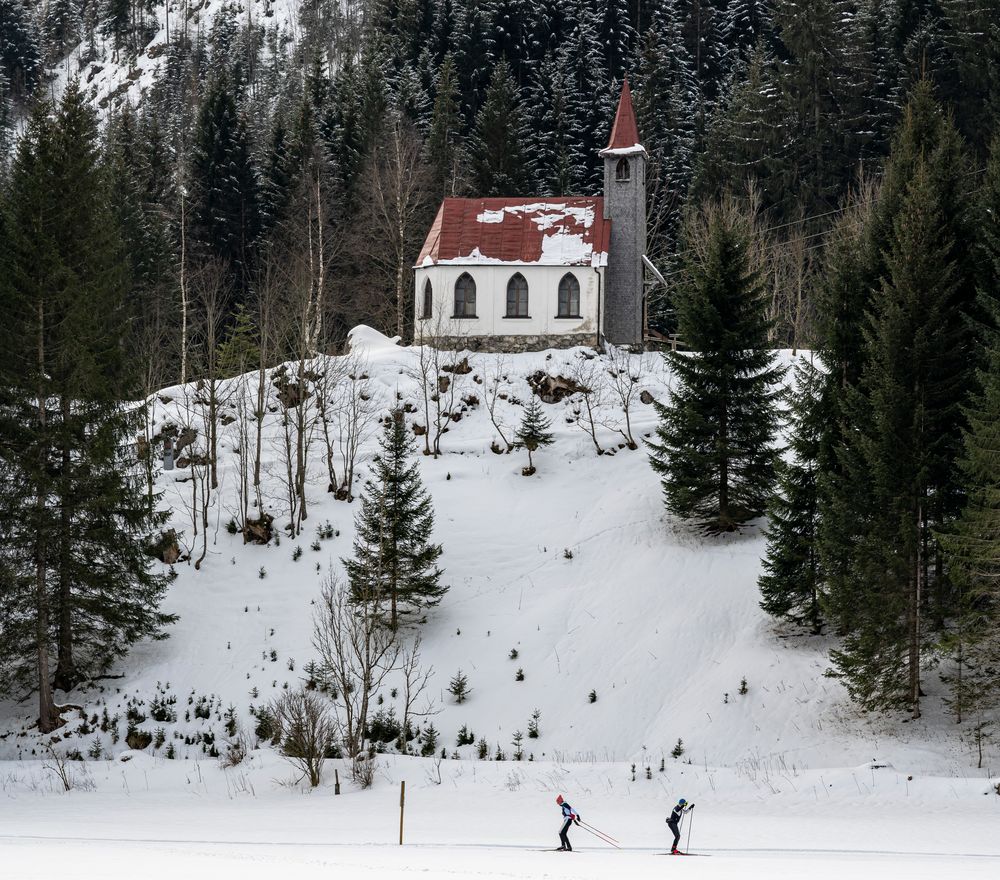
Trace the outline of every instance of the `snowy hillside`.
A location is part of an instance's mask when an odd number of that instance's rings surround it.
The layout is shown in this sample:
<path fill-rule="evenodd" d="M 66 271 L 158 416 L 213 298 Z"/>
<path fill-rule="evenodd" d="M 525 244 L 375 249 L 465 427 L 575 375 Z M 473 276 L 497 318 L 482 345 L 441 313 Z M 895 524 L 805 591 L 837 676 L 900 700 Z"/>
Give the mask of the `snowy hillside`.
<path fill-rule="evenodd" d="M 597 437 L 607 453 L 598 457 L 591 439 L 576 423 L 579 395 L 544 406 L 556 433 L 556 444 L 536 454 L 537 475 L 522 477 L 525 453 L 497 454 L 490 447 L 498 438 L 486 405 L 497 356 L 472 354 L 469 374 L 456 374 L 456 399 L 465 398 L 460 417 L 442 438 L 442 457 L 419 459 L 436 511 L 435 539 L 443 545 L 444 582 L 451 588 L 422 628 L 424 661 L 435 669 L 430 689 L 439 713 L 431 718 L 450 756 L 462 726 L 509 756 L 515 731 L 527 733 L 532 712 L 540 710 L 538 739 L 524 738 L 525 753 L 536 759 L 626 761 L 658 767 L 680 739 L 686 748 L 681 762 L 734 767 L 769 756 L 798 769 L 856 765 L 876 757 L 913 770 L 952 773 L 974 765 L 969 747 L 959 740 L 953 724 L 930 711 L 921 722 L 873 725 L 857 716 L 837 683 L 825 677 L 827 641 L 778 631 L 758 607 L 757 579 L 764 542 L 756 528 L 737 536 L 707 539 L 664 513 L 659 484 L 642 449 L 630 451 L 613 428 L 623 413 L 607 393 Z M 165 606 L 180 617 L 166 640 L 138 645 L 110 677 L 67 697 L 91 718 L 106 712 L 112 722 L 105 732 L 75 719 L 80 752 L 99 744 L 105 755 L 123 750 L 129 705 L 135 704 L 141 731 L 163 730 L 179 756 L 201 757 L 209 748 L 198 734 L 209 730 L 222 742 L 226 709 L 252 730 L 251 710 L 308 677 L 302 669 L 312 659 L 311 616 L 323 575 L 349 554 L 357 508 L 328 494 L 321 444 L 314 437 L 309 466 L 309 516 L 299 537 L 264 546 L 248 545 L 224 528 L 236 508 L 238 423 L 224 417 L 219 494 L 211 506 L 208 554 L 199 571 L 180 561 Z M 415 349 L 402 349 L 372 331 L 358 332 L 369 395 L 383 408 L 397 400 L 411 411 L 410 423 L 423 423 Z M 499 378 L 496 418 L 509 436 L 531 391 L 525 377 L 537 371 L 570 377 L 589 368 L 610 385 L 605 364 L 575 350 L 506 356 Z M 279 409 L 274 399 L 264 427 L 265 493 L 276 528 L 286 523 Z M 157 477 L 183 546 L 201 555 L 192 527 L 190 471 L 180 467 Z M 193 389 L 170 388 L 153 401 L 156 424 L 199 425 L 189 406 Z M 670 382 L 659 355 L 632 356 L 638 388 L 662 399 Z M 656 413 L 636 395 L 630 413 L 636 439 L 653 430 Z M 15 734 L 0 740 L 0 756 L 30 756 L 35 739 Z M 3 727 L 17 732 L 30 720 L 32 706 L 5 705 Z M 466 673 L 473 695 L 460 706 L 445 690 L 457 671 Z M 176 724 L 149 717 L 152 700 L 175 699 Z M 365 479 L 377 436 L 376 425 L 361 450 L 359 484 Z M 386 693 L 383 707 L 401 713 L 400 700 Z M 329 522 L 337 536 L 321 540 L 316 530 Z M 462 757 L 474 757 L 477 748 L 465 745 Z"/>
<path fill-rule="evenodd" d="M 168 38 L 176 40 L 178 33 L 185 33 L 192 42 L 208 37 L 215 16 L 224 6 L 232 9 L 243 23 L 249 22 L 264 31 L 266 45 L 280 46 L 293 42 L 299 37 L 298 15 L 302 0 L 192 0 L 168 0 L 155 7 L 155 33 L 133 62 L 126 59 L 125 51 L 116 56 L 110 38 L 97 33 L 93 47 L 83 42 L 70 52 L 52 72 L 55 76 L 53 91 L 58 96 L 69 80 L 78 76 L 86 95 L 102 114 L 124 102 L 139 105 L 167 63 Z M 96 52 L 96 58 L 88 54 L 92 47 Z"/>
<path fill-rule="evenodd" d="M 271 876 L 278 864 L 298 877 L 428 877 L 552 877 L 557 819 L 554 795 L 563 792 L 590 823 L 613 836 L 620 850 L 577 827 L 571 835 L 578 854 L 557 866 L 561 878 L 661 877 L 669 839 L 662 820 L 680 794 L 699 804 L 690 851 L 715 856 L 676 866 L 692 878 L 838 876 L 932 878 L 943 870 L 969 878 L 994 876 L 998 860 L 995 751 L 980 772 L 947 718 L 876 727 L 856 715 L 826 670 L 825 641 L 776 631 L 758 607 L 756 581 L 764 542 L 755 529 L 737 537 L 706 539 L 666 515 L 644 450 L 629 450 L 616 432 L 623 411 L 609 400 L 599 411 L 601 456 L 577 422 L 578 395 L 546 406 L 557 442 L 536 454 L 537 475 L 523 477 L 524 453 L 498 454 L 487 402 L 496 390 L 495 418 L 506 434 L 518 420 L 532 373 L 572 377 L 593 368 L 609 387 L 608 362 L 581 349 L 504 357 L 467 354 L 470 372 L 452 374 L 461 417 L 443 437 L 441 458 L 420 457 L 421 472 L 432 496 L 448 592 L 421 629 L 438 713 L 432 719 L 449 760 L 382 755 L 371 791 L 349 784 L 345 761 L 331 761 L 320 789 L 293 784 L 293 769 L 266 744 L 227 770 L 213 754 L 225 748 L 229 718 L 252 731 L 251 710 L 308 677 L 312 614 L 324 573 L 350 551 L 356 503 L 348 504 L 326 492 L 327 470 L 315 436 L 309 465 L 309 516 L 301 536 L 256 547 L 224 528 L 237 506 L 239 421 L 225 408 L 218 499 L 211 505 L 208 554 L 199 568 L 180 560 L 165 606 L 180 617 L 167 640 L 138 645 L 110 676 L 60 699 L 83 708 L 51 738 L 60 754 L 77 749 L 86 760 L 65 765 L 74 791 L 65 792 L 31 725 L 31 704 L 0 704 L 0 854 L 7 877 L 50 878 L 80 864 L 100 865 L 102 877 L 132 877 L 138 859 L 149 877 Z M 402 349 L 372 330 L 357 329 L 351 375 L 378 412 L 398 401 L 411 424 L 423 425 L 417 349 Z M 278 528 L 286 523 L 281 409 L 272 386 L 263 450 L 267 506 Z M 184 549 L 201 555 L 191 524 L 192 470 L 184 467 L 156 475 Z M 157 427 L 198 426 L 193 388 L 165 388 L 153 403 Z M 660 357 L 650 354 L 630 358 L 638 389 L 662 399 L 671 384 Z M 475 745 L 454 746 L 463 725 L 507 759 L 479 761 Z M 636 396 L 630 413 L 636 438 L 653 430 L 655 411 Z M 525 732 L 537 708 L 539 736 L 524 740 L 526 762 L 511 761 L 514 731 Z M 459 668 L 467 674 L 473 694 L 459 706 L 445 689 Z M 405 848 L 397 847 L 399 782 L 407 781 Z M 363 444 L 359 478 L 367 477 L 375 433 Z M 125 744 L 129 726 L 151 740 L 137 752 Z M 401 711 L 400 699 L 387 690 L 381 708 Z M 334 796 L 333 769 L 339 770 L 344 796 Z M 195 457 L 203 447 L 201 436 L 183 455 Z M 669 754 L 680 738 L 684 755 Z"/>

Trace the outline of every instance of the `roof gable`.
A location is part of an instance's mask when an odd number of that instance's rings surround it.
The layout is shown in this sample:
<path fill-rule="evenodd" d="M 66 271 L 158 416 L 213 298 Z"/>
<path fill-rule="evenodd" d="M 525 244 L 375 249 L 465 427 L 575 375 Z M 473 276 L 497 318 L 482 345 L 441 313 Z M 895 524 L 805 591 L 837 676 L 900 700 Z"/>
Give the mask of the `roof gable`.
<path fill-rule="evenodd" d="M 444 199 L 417 260 L 417 267 L 439 264 L 450 265 L 492 264 L 606 266 L 611 223 L 603 217 L 603 199 L 599 197 L 569 197 L 548 199 L 522 198 Z"/>

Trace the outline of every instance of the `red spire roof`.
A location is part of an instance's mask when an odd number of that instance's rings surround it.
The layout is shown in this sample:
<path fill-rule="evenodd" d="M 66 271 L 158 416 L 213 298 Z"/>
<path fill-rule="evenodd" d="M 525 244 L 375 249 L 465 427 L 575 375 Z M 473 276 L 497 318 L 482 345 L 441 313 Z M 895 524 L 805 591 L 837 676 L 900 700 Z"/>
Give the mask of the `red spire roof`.
<path fill-rule="evenodd" d="M 610 154 L 614 155 L 618 154 L 622 155 L 630 153 L 644 152 L 640 143 L 638 129 L 627 77 L 624 82 L 608 146 L 601 151 L 602 155 Z"/>

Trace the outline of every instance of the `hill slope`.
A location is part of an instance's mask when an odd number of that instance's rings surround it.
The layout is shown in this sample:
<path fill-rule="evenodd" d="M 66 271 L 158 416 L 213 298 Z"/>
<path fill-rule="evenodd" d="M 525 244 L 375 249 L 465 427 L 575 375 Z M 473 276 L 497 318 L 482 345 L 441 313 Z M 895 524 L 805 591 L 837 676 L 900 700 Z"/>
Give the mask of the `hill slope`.
<path fill-rule="evenodd" d="M 855 717 L 839 684 L 825 677 L 827 641 L 778 631 L 759 608 L 756 584 L 764 542 L 756 527 L 739 536 L 706 539 L 664 513 L 659 484 L 643 451 L 619 448 L 620 437 L 604 426 L 597 437 L 613 454 L 597 456 L 589 436 L 573 423 L 574 398 L 544 406 L 556 430 L 556 444 L 536 455 L 537 475 L 523 478 L 524 454 L 498 455 L 489 449 L 496 435 L 483 402 L 496 356 L 469 355 L 471 373 L 455 377 L 469 403 L 444 437 L 441 458 L 420 458 L 421 470 L 436 510 L 435 538 L 444 545 L 442 564 L 450 590 L 422 628 L 425 662 L 434 666 L 431 692 L 441 712 L 432 719 L 450 755 L 462 725 L 509 755 L 514 731 L 526 732 L 532 711 L 540 709 L 540 737 L 525 740 L 525 750 L 537 759 L 626 761 L 657 765 L 682 738 L 688 758 L 700 764 L 738 766 L 769 756 L 797 767 L 854 766 L 877 756 L 903 767 L 947 773 L 970 765 L 969 753 L 945 718 L 931 710 L 920 723 L 874 725 Z M 211 729 L 221 738 L 225 711 L 231 704 L 242 722 L 252 725 L 248 710 L 300 681 L 311 657 L 311 615 L 323 574 L 350 553 L 356 503 L 346 504 L 327 493 L 321 443 L 314 442 L 310 463 L 310 515 L 302 536 L 265 547 L 247 545 L 223 528 L 235 506 L 237 423 L 223 429 L 219 495 L 211 510 L 209 553 L 199 572 L 180 562 L 165 607 L 181 616 L 165 641 L 138 645 L 111 678 L 68 696 L 91 716 L 107 710 L 124 740 L 128 700 L 147 704 L 157 694 L 177 697 L 178 722 L 164 724 L 147 717 L 137 727 L 152 732 L 162 726 L 181 754 L 199 755 L 206 747 L 180 739 Z M 395 399 L 412 404 L 419 422 L 422 403 L 413 372 L 418 355 L 368 330 L 354 337 L 365 349 L 372 393 L 385 408 Z M 584 354 L 580 350 L 506 356 L 498 418 L 515 425 L 530 389 L 525 377 L 538 370 L 570 376 Z M 282 503 L 279 413 L 265 424 L 265 480 L 276 527 L 288 519 Z M 192 545 L 189 471 L 180 469 L 157 475 L 176 527 Z M 658 355 L 632 356 L 641 387 L 662 399 L 671 380 Z M 184 401 L 190 389 L 164 389 L 154 404 L 157 423 L 190 424 Z M 654 408 L 636 401 L 631 413 L 637 439 L 655 426 Z M 473 696 L 460 706 L 445 691 L 458 669 L 467 673 Z M 122 750 L 124 742 L 84 727 L 81 751 L 98 738 L 107 753 Z M 27 755 L 30 736 L 0 741 L 0 757 Z M 20 729 L 31 709 L 7 704 L 4 728 Z M 311 550 L 317 526 L 328 522 L 340 533 Z M 361 481 L 375 446 L 374 434 L 362 447 Z M 195 717 L 194 708 L 203 696 L 213 707 L 207 719 Z M 601 412 L 609 423 L 621 415 L 610 403 Z M 400 705 L 387 692 L 384 708 Z M 737 694 L 744 677 L 749 693 Z"/>

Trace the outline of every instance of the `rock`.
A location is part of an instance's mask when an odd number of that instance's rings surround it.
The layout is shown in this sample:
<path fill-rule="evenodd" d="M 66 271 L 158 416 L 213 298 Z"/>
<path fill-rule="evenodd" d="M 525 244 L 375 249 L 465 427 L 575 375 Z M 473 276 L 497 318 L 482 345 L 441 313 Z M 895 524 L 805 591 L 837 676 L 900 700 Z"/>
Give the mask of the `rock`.
<path fill-rule="evenodd" d="M 175 564 L 181 556 L 177 533 L 173 528 L 161 532 L 158 538 L 146 547 L 146 554 L 169 565 Z"/>
<path fill-rule="evenodd" d="M 648 390 L 642 390 L 640 394 L 640 401 L 644 404 L 649 405 L 654 402 L 654 398 Z"/>
<path fill-rule="evenodd" d="M 417 423 L 413 423 L 412 428 L 413 432 L 415 436 L 423 436 L 427 433 L 427 429 L 423 426 Z"/>
<path fill-rule="evenodd" d="M 248 518 L 243 530 L 244 542 L 262 545 L 266 545 L 270 542 L 273 535 L 273 517 L 268 514 L 264 513 L 257 519 Z"/>
<path fill-rule="evenodd" d="M 547 403 L 558 403 L 576 393 L 589 394 L 592 390 L 579 384 L 572 379 L 562 376 L 552 376 L 540 370 L 529 376 L 527 380 L 534 393 Z"/>

